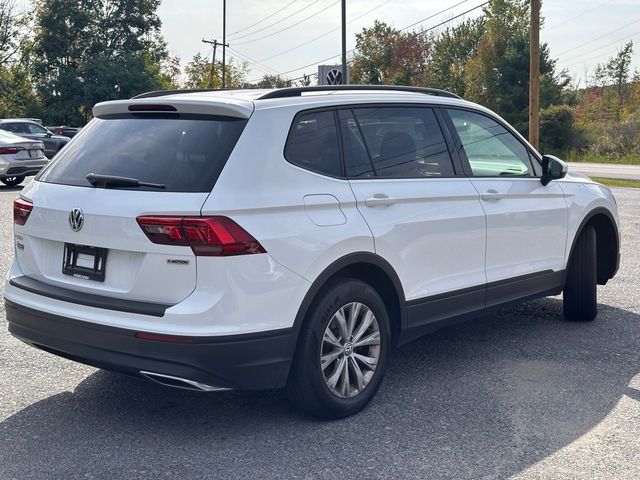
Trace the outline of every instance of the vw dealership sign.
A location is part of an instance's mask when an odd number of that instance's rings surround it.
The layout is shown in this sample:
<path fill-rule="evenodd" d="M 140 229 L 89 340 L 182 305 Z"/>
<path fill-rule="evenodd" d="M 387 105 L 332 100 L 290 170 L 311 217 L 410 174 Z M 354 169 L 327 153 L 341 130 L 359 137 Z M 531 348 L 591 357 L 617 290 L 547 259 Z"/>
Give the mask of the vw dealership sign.
<path fill-rule="evenodd" d="M 343 74 L 341 65 L 319 65 L 318 68 L 318 85 L 343 85 L 349 83 L 349 68 L 347 65 L 347 69 L 346 80 Z"/>

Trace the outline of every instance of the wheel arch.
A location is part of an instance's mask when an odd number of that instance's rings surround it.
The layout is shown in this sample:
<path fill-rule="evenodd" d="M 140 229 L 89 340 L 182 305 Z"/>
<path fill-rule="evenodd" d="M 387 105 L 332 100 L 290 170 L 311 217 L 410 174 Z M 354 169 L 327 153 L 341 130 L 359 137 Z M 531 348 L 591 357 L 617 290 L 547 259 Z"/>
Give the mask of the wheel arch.
<path fill-rule="evenodd" d="M 571 260 L 577 240 L 588 225 L 594 227 L 596 234 L 597 268 L 597 278 L 598 284 L 602 285 L 606 284 L 608 280 L 614 277 L 619 267 L 620 237 L 616 222 L 611 211 L 604 207 L 597 207 L 589 212 L 583 219 L 578 228 L 573 238 L 572 243 L 567 262 L 567 270 Z"/>
<path fill-rule="evenodd" d="M 396 341 L 401 330 L 406 327 L 406 313 L 404 292 L 399 277 L 391 265 L 380 256 L 370 252 L 357 252 L 346 255 L 335 261 L 325 268 L 312 284 L 305 296 L 295 318 L 291 336 L 290 351 L 293 357 L 298 344 L 299 335 L 308 312 L 321 291 L 328 283 L 337 278 L 355 278 L 363 281 L 374 287 L 387 306 L 391 306 L 389 313 L 391 323 L 394 342 Z"/>

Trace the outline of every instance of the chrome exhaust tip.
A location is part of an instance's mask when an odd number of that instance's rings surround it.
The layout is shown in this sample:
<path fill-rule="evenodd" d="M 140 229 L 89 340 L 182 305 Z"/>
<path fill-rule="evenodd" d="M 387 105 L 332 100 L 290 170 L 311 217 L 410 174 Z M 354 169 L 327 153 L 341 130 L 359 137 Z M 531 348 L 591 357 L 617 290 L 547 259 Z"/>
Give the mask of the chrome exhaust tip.
<path fill-rule="evenodd" d="M 140 371 L 139 373 L 143 376 L 157 383 L 174 388 L 179 388 L 204 392 L 225 391 L 231 390 L 230 388 L 214 386 L 179 377 L 147 371 Z"/>

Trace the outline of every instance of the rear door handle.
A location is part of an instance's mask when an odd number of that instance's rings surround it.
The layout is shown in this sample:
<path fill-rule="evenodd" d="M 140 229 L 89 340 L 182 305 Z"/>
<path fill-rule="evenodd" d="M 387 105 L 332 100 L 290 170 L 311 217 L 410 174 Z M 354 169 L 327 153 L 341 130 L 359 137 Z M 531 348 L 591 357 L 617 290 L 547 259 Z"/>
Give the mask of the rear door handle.
<path fill-rule="evenodd" d="M 504 196 L 498 192 L 499 191 L 492 189 L 490 189 L 481 195 L 482 200 L 489 201 L 494 201 L 501 200 Z"/>
<path fill-rule="evenodd" d="M 374 197 L 369 198 L 364 201 L 365 205 L 372 208 L 380 206 L 389 206 L 395 203 L 396 199 L 380 193 L 377 193 L 372 196 Z"/>

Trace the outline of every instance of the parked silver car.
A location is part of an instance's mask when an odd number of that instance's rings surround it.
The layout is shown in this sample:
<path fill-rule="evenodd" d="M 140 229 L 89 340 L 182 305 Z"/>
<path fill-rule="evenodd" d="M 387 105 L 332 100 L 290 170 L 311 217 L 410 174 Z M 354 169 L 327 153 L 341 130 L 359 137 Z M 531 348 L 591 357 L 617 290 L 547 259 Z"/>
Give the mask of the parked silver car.
<path fill-rule="evenodd" d="M 44 152 L 47 158 L 51 158 L 70 141 L 70 137 L 56 135 L 45 127 L 30 119 L 21 119 L 4 119 L 0 120 L 0 129 L 8 131 L 22 137 L 34 140 L 40 140 L 44 145 Z"/>
<path fill-rule="evenodd" d="M 26 176 L 32 176 L 38 173 L 43 167 L 47 165 L 48 161 L 44 153 L 44 144 L 40 141 L 29 140 L 18 136 L 6 131 L 0 130 L 0 181 L 6 185 L 11 186 L 17 185 L 23 181 Z"/>

